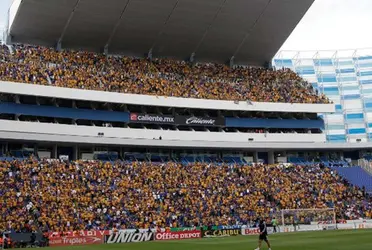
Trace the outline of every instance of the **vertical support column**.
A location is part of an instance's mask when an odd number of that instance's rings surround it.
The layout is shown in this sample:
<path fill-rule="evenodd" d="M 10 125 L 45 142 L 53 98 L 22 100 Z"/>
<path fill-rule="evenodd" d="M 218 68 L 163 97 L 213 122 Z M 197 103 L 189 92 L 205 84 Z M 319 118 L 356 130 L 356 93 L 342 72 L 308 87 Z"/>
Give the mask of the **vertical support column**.
<path fill-rule="evenodd" d="M 76 145 L 74 146 L 73 147 L 73 160 L 77 160 L 79 158 L 78 153 L 78 146 Z"/>
<path fill-rule="evenodd" d="M 52 153 L 51 157 L 55 159 L 59 158 L 58 157 L 58 147 L 56 143 L 53 147 Z"/>
<path fill-rule="evenodd" d="M 56 49 L 57 51 L 61 51 L 62 49 L 62 44 L 61 40 L 59 40 L 56 45 Z"/>
<path fill-rule="evenodd" d="M 37 156 L 38 156 L 38 144 L 35 144 L 34 147 L 34 155 Z"/>
<path fill-rule="evenodd" d="M 151 48 L 148 53 L 148 54 L 147 58 L 151 61 L 152 61 L 153 53 L 152 54 L 153 50 L 152 48 Z"/>
<path fill-rule="evenodd" d="M 275 162 L 274 151 L 269 151 L 268 154 L 268 164 L 274 164 Z"/>
<path fill-rule="evenodd" d="M 109 48 L 107 43 L 104 47 L 103 52 L 103 53 L 107 56 L 109 52 Z"/>
<path fill-rule="evenodd" d="M 190 62 L 193 63 L 195 59 L 195 53 L 193 52 L 190 57 Z"/>
<path fill-rule="evenodd" d="M 9 144 L 7 141 L 4 148 L 4 153 L 7 154 L 9 150 Z"/>
<path fill-rule="evenodd" d="M 235 57 L 233 55 L 230 59 L 229 64 L 230 68 L 233 68 L 234 66 L 234 61 Z"/>
<path fill-rule="evenodd" d="M 254 163 L 258 163 L 258 152 L 256 151 L 254 152 L 253 153 L 253 161 Z"/>

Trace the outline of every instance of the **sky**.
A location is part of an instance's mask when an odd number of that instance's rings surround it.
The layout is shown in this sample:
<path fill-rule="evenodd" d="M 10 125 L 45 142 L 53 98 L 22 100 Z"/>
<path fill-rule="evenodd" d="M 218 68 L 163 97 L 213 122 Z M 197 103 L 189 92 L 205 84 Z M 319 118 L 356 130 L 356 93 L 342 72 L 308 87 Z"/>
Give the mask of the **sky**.
<path fill-rule="evenodd" d="M 372 0 L 316 0 L 298 25 L 284 44 L 280 50 L 294 50 L 298 51 L 311 50 L 334 50 L 345 49 L 372 48 Z M 0 30 L 4 25 L 5 27 L 7 12 L 12 0 L 0 0 Z"/>

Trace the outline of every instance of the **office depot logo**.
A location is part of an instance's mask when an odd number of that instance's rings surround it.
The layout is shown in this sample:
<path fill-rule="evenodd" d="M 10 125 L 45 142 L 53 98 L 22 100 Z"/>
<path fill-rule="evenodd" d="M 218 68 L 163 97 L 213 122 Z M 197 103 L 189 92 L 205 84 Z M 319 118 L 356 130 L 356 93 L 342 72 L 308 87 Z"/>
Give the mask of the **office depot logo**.
<path fill-rule="evenodd" d="M 201 238 L 201 231 L 199 230 L 191 230 L 193 231 L 188 231 L 170 232 L 164 232 L 156 233 L 155 238 L 155 240 L 175 240 L 192 239 Z"/>

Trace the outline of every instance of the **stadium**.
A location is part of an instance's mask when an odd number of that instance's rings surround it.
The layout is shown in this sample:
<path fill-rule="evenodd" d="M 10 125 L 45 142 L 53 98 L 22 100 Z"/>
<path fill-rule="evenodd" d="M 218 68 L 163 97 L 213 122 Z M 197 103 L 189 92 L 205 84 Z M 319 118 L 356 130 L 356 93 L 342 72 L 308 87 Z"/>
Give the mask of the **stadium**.
<path fill-rule="evenodd" d="M 348 249 L 352 247 L 363 250 L 371 249 L 372 221 L 372 98 L 369 86 L 372 80 L 372 56 L 360 55 L 359 51 L 307 52 L 277 52 L 315 0 L 201 0 L 104 0 L 66 0 L 62 1 L 38 0 L 14 0 L 9 8 L 6 27 L 1 37 L 0 58 L 0 247 L 4 249 L 30 247 L 98 249 L 267 249 L 265 243 L 257 248 L 258 234 L 261 243 L 268 236 L 273 249 Z"/>

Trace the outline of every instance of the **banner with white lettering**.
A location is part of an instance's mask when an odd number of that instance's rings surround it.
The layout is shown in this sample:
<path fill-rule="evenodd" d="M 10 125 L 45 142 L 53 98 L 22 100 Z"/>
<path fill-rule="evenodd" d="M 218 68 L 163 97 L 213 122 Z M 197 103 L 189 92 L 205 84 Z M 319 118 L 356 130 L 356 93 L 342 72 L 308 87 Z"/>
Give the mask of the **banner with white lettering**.
<path fill-rule="evenodd" d="M 241 234 L 244 235 L 258 235 L 260 232 L 259 228 L 242 228 L 241 230 Z M 274 232 L 274 228 L 272 227 L 267 227 L 267 233 L 269 234 L 273 234 Z"/>
<path fill-rule="evenodd" d="M 153 241 L 154 239 L 155 233 L 152 231 L 148 231 L 144 232 L 131 230 L 121 230 L 118 232 L 114 232 L 111 234 L 107 236 L 105 236 L 105 243 L 109 244 L 116 243 L 127 243 L 138 242 Z"/>
<path fill-rule="evenodd" d="M 129 122 L 132 123 L 141 123 L 160 124 L 174 124 L 175 119 L 174 116 L 168 115 L 151 114 L 137 113 L 130 113 Z"/>
<path fill-rule="evenodd" d="M 215 118 L 209 117 L 205 117 L 185 116 L 176 116 L 175 119 L 175 123 L 178 125 L 198 126 L 225 126 L 225 118 L 221 117 Z"/>
<path fill-rule="evenodd" d="M 161 240 L 159 241 L 166 240 L 175 240 L 192 239 L 201 238 L 201 231 L 199 230 L 194 230 L 190 231 L 186 231 L 168 232 L 159 232 L 155 234 L 155 240 Z"/>
<path fill-rule="evenodd" d="M 241 235 L 241 230 L 239 229 L 226 229 L 224 230 L 202 230 L 202 237 L 205 238 L 226 237 L 229 236 L 234 236 Z"/>

